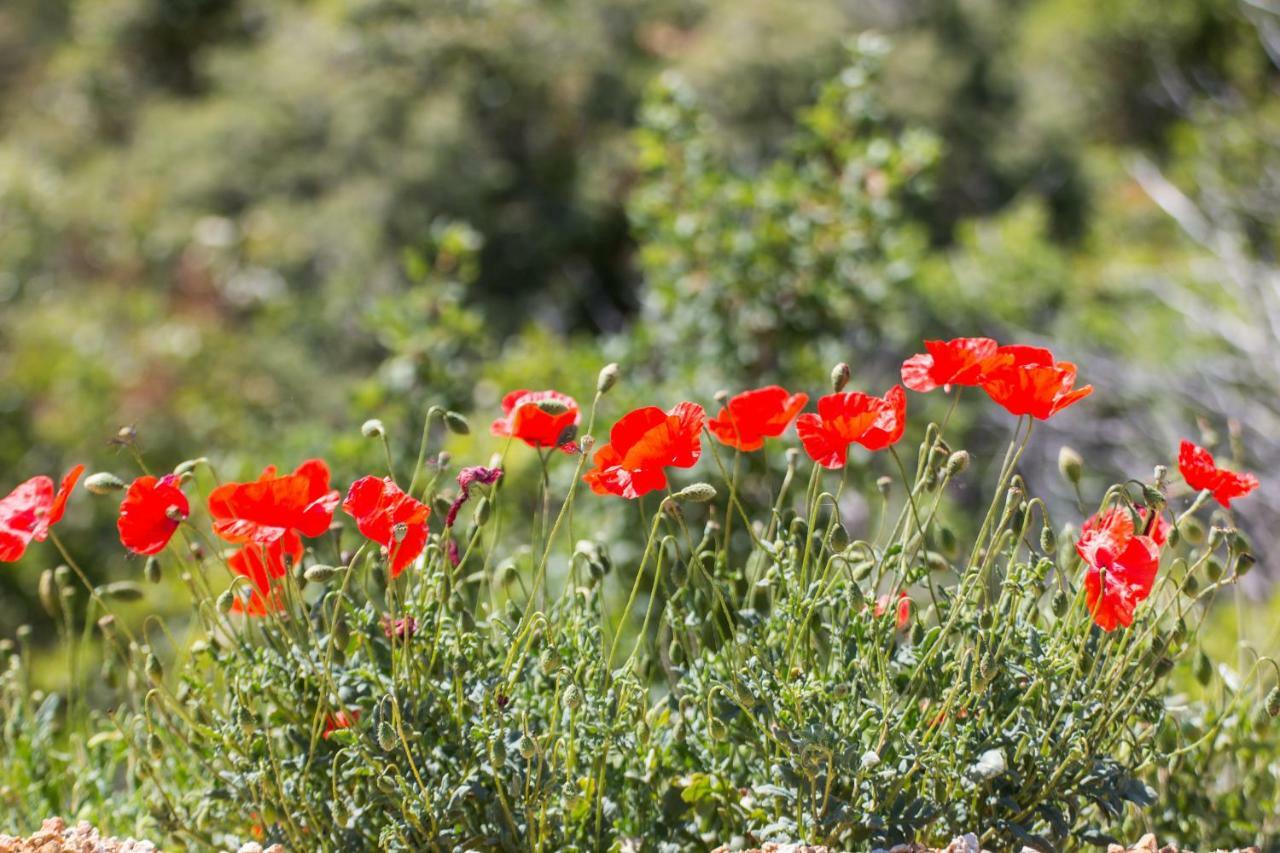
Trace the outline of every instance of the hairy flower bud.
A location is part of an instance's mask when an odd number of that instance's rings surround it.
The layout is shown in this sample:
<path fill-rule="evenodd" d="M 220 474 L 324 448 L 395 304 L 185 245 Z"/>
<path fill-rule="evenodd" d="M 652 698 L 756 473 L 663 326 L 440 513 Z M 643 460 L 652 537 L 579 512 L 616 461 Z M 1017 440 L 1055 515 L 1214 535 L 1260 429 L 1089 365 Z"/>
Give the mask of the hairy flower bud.
<path fill-rule="evenodd" d="M 491 515 L 492 505 L 488 497 L 480 497 L 476 505 L 474 512 L 474 519 L 476 527 L 483 527 L 488 521 Z"/>
<path fill-rule="evenodd" d="M 847 385 L 851 377 L 851 368 L 846 362 L 841 362 L 833 367 L 830 375 L 830 379 L 832 388 L 835 393 L 841 393 Z"/>
<path fill-rule="evenodd" d="M 465 416 L 457 412 L 451 411 L 446 411 L 444 415 L 444 422 L 448 430 L 453 433 L 459 435 L 466 435 L 470 433 L 470 428 L 469 423 Z"/>
<path fill-rule="evenodd" d="M 49 616 L 56 619 L 59 614 L 61 607 L 53 570 L 47 569 L 41 573 L 38 586 L 39 600 Z"/>
<path fill-rule="evenodd" d="M 885 476 L 881 476 L 876 481 L 877 488 L 883 498 L 888 499 L 892 483 L 892 478 Z"/>
<path fill-rule="evenodd" d="M 365 421 L 361 427 L 361 432 L 364 437 L 369 438 L 380 438 L 384 437 L 386 433 L 384 423 L 379 419 L 374 418 Z"/>
<path fill-rule="evenodd" d="M 1079 453 L 1065 444 L 1059 451 L 1058 465 L 1060 473 L 1065 480 L 1073 486 L 1077 486 L 1082 478 L 1083 470 L 1083 459 Z"/>
<path fill-rule="evenodd" d="M 155 556 L 150 556 L 144 564 L 144 576 L 147 581 L 154 584 L 160 582 L 162 576 L 160 560 Z"/>
<path fill-rule="evenodd" d="M 598 376 L 596 389 L 598 394 L 603 395 L 613 388 L 616 384 L 619 378 L 619 367 L 617 363 L 610 363 L 600 370 Z"/>
<path fill-rule="evenodd" d="M 234 604 L 235 598 L 234 587 L 227 589 L 218 596 L 216 604 L 219 611 L 225 614 L 231 611 Z"/>
<path fill-rule="evenodd" d="M 143 598 L 144 594 L 143 590 L 138 584 L 128 581 L 117 581 L 98 587 L 96 591 L 100 597 L 123 602 L 137 601 Z"/>
<path fill-rule="evenodd" d="M 153 732 L 148 735 L 148 750 L 153 759 L 158 759 L 162 758 L 164 750 L 163 741 L 156 733 Z"/>
<path fill-rule="evenodd" d="M 310 566 L 306 569 L 303 575 L 305 580 L 312 583 L 323 584 L 327 583 L 342 574 L 344 570 L 342 567 L 336 567 L 329 565 L 318 564 Z"/>
<path fill-rule="evenodd" d="M 84 486 L 87 491 L 99 495 L 105 495 L 124 490 L 126 486 L 125 482 L 114 474 L 107 472 L 100 472 L 91 475 L 85 479 Z"/>
<path fill-rule="evenodd" d="M 154 653 L 148 653 L 145 663 L 145 670 L 152 683 L 158 685 L 163 681 L 163 667 L 158 658 Z"/>
<path fill-rule="evenodd" d="M 1272 718 L 1280 717 L 1280 686 L 1276 686 L 1268 693 L 1265 703 L 1265 709 L 1268 715 Z"/>
<path fill-rule="evenodd" d="M 1252 553 L 1244 552 L 1238 555 L 1236 559 L 1234 574 L 1237 578 L 1244 577 L 1256 564 L 1256 558 Z"/>
<path fill-rule="evenodd" d="M 1054 531 L 1049 524 L 1045 524 L 1042 529 L 1040 539 L 1040 543 L 1041 549 L 1044 554 L 1051 554 L 1056 553 L 1057 547 L 1057 539 Z"/>
<path fill-rule="evenodd" d="M 584 697 L 580 688 L 576 685 L 571 684 L 566 689 L 564 693 L 564 701 L 565 707 L 571 711 L 575 711 L 582 706 Z"/>
<path fill-rule="evenodd" d="M 717 493 L 715 488 L 711 485 L 706 483 L 694 483 L 682 489 L 674 494 L 674 498 L 679 501 L 700 502 L 698 503 L 708 502 L 714 499 Z"/>
<path fill-rule="evenodd" d="M 958 450 L 951 454 L 946 463 L 945 472 L 948 477 L 954 477 L 966 470 L 969 466 L 971 461 L 970 454 L 964 450 Z"/>
<path fill-rule="evenodd" d="M 385 752 L 390 752 L 394 750 L 396 746 L 396 734 L 392 725 L 384 719 L 376 726 L 376 737 L 379 747 Z"/>
<path fill-rule="evenodd" d="M 1064 616 L 1069 606 L 1069 599 L 1061 589 L 1054 594 L 1051 603 L 1051 609 L 1055 616 L 1060 617 Z"/>

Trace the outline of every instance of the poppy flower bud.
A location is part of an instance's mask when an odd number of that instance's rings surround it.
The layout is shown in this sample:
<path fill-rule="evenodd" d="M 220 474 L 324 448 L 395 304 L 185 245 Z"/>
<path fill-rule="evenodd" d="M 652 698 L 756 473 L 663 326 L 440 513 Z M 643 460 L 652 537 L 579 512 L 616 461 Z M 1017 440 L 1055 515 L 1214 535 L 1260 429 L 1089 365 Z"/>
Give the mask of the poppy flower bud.
<path fill-rule="evenodd" d="M 183 521 L 187 518 L 187 514 L 180 506 L 172 505 L 165 509 L 164 515 L 170 522 L 179 523 Z"/>
<path fill-rule="evenodd" d="M 491 511 L 492 505 L 488 497 L 481 497 L 477 503 L 474 512 L 474 522 L 477 527 L 483 527 L 488 521 L 491 515 Z"/>
<path fill-rule="evenodd" d="M 145 664 L 145 670 L 152 683 L 158 685 L 163 681 L 163 668 L 157 656 L 153 653 L 148 653 Z"/>
<path fill-rule="evenodd" d="M 1206 562 L 1206 574 L 1211 582 L 1216 582 L 1222 577 L 1223 571 L 1223 566 L 1221 562 L 1215 558 L 1210 557 Z"/>
<path fill-rule="evenodd" d="M 396 735 L 394 729 L 390 723 L 384 720 L 379 723 L 376 729 L 376 737 L 379 747 L 386 752 L 390 752 L 394 750 L 396 745 Z"/>
<path fill-rule="evenodd" d="M 367 438 L 381 438 L 385 436 L 385 426 L 381 420 L 376 418 L 367 420 L 362 424 L 361 429 L 362 435 Z"/>
<path fill-rule="evenodd" d="M 155 733 L 153 732 L 148 735 L 148 751 L 154 759 L 161 759 L 164 751 L 162 739 Z"/>
<path fill-rule="evenodd" d="M 1143 485 L 1144 502 L 1152 511 L 1159 512 L 1167 504 L 1167 500 L 1160 490 L 1156 486 L 1150 485 Z"/>
<path fill-rule="evenodd" d="M 1193 516 L 1189 516 L 1184 518 L 1179 526 L 1182 534 L 1186 539 L 1189 544 L 1198 545 L 1205 541 L 1205 530 L 1201 522 Z"/>
<path fill-rule="evenodd" d="M 46 569 L 41 574 L 38 586 L 39 598 L 42 605 L 51 618 L 57 618 L 60 610 L 60 602 L 58 597 L 54 575 L 52 570 Z"/>
<path fill-rule="evenodd" d="M 1256 558 L 1252 553 L 1244 552 L 1237 555 L 1234 574 L 1236 578 L 1244 577 L 1253 567 L 1256 563 Z"/>
<path fill-rule="evenodd" d="M 468 420 L 460 413 L 451 410 L 444 413 L 444 422 L 448 430 L 457 435 L 467 435 L 471 432 Z"/>
<path fill-rule="evenodd" d="M 1266 698 L 1265 709 L 1267 714 L 1272 718 L 1280 717 L 1280 685 L 1271 689 Z"/>
<path fill-rule="evenodd" d="M 1046 554 L 1051 554 L 1056 552 L 1057 541 L 1056 536 L 1052 528 L 1047 523 L 1042 529 L 1040 539 L 1041 551 Z"/>
<path fill-rule="evenodd" d="M 192 542 L 190 545 L 190 552 L 194 559 L 201 562 L 204 558 L 205 554 L 203 546 L 197 542 Z"/>
<path fill-rule="evenodd" d="M 1194 575 L 1188 574 L 1183 581 L 1183 591 L 1189 596 L 1193 596 L 1199 591 L 1199 582 Z"/>
<path fill-rule="evenodd" d="M 229 613 L 234 605 L 235 599 L 234 588 L 229 588 L 218 596 L 216 603 L 219 611 L 224 614 Z"/>
<path fill-rule="evenodd" d="M 955 557 L 958 552 L 958 541 L 954 532 L 950 527 L 942 526 L 939 531 L 939 543 L 943 553 L 949 557 Z"/>
<path fill-rule="evenodd" d="M 150 556 L 147 560 L 144 566 L 144 577 L 151 583 L 159 583 L 161 579 L 161 565 L 159 559 L 154 556 Z"/>
<path fill-rule="evenodd" d="M 1207 686 L 1212 677 L 1212 666 L 1208 657 L 1202 649 L 1199 649 L 1193 661 L 1192 671 L 1195 678 L 1201 686 Z"/>
<path fill-rule="evenodd" d="M 576 685 L 571 684 L 566 689 L 564 695 L 564 701 L 565 707 L 571 711 L 575 711 L 583 705 L 583 697 L 581 689 Z"/>
<path fill-rule="evenodd" d="M 715 392 L 714 398 L 717 403 L 722 406 L 726 405 L 730 397 L 729 391 L 722 389 Z"/>
<path fill-rule="evenodd" d="M 606 393 L 615 386 L 619 377 L 619 367 L 617 363 L 610 363 L 603 368 L 598 375 L 597 386 L 597 393 L 601 395 Z"/>
<path fill-rule="evenodd" d="M 714 499 L 717 493 L 715 488 L 711 485 L 707 483 L 694 483 L 675 493 L 674 498 L 679 501 L 684 501 L 700 503 L 708 502 Z"/>
<path fill-rule="evenodd" d="M 520 754 L 524 759 L 530 760 L 537 756 L 537 743 L 532 737 L 526 736 L 521 736 L 517 743 L 517 747 Z"/>
<path fill-rule="evenodd" d="M 892 480 L 889 476 L 881 476 L 876 481 L 876 486 L 882 497 L 886 499 L 889 497 Z"/>
<path fill-rule="evenodd" d="M 1065 444 L 1059 451 L 1058 465 L 1061 476 L 1069 483 L 1074 486 L 1078 485 L 1082 477 L 1083 471 L 1083 459 L 1079 453 Z"/>
<path fill-rule="evenodd" d="M 965 471 L 969 466 L 971 460 L 970 455 L 966 450 L 960 450 L 951 454 L 946 463 L 945 472 L 948 477 L 953 477 Z"/>
<path fill-rule="evenodd" d="M 1058 590 L 1053 597 L 1051 603 L 1051 609 L 1055 616 L 1062 617 L 1067 611 L 1069 604 L 1068 598 L 1062 590 Z"/>
<path fill-rule="evenodd" d="M 98 587 L 97 592 L 101 597 L 123 602 L 139 601 L 144 595 L 142 588 L 135 583 L 128 581 L 117 581 Z"/>
<path fill-rule="evenodd" d="M 833 367 L 830 376 L 831 385 L 834 393 L 840 394 L 847 385 L 851 377 L 851 368 L 846 362 L 840 362 Z"/>
<path fill-rule="evenodd" d="M 202 464 L 208 464 L 208 459 L 205 457 L 199 457 L 194 459 L 184 461 L 174 468 L 173 473 L 181 477 L 193 472 L 195 468 Z"/>
<path fill-rule="evenodd" d="M 930 551 L 926 553 L 926 560 L 928 567 L 931 572 L 943 572 L 949 570 L 951 567 L 949 562 L 945 556 L 938 552 Z"/>
<path fill-rule="evenodd" d="M 340 567 L 336 567 L 329 565 L 318 564 L 308 567 L 305 571 L 303 576 L 306 581 L 313 583 L 322 584 L 327 583 L 342 573 L 344 569 Z"/>
<path fill-rule="evenodd" d="M 114 616 L 107 614 L 98 619 L 97 624 L 104 638 L 108 642 L 112 642 L 116 636 L 116 629 Z"/>
<path fill-rule="evenodd" d="M 91 475 L 85 479 L 84 484 L 85 489 L 94 494 L 105 495 L 125 489 L 126 485 L 122 479 L 110 472 L 100 472 Z"/>

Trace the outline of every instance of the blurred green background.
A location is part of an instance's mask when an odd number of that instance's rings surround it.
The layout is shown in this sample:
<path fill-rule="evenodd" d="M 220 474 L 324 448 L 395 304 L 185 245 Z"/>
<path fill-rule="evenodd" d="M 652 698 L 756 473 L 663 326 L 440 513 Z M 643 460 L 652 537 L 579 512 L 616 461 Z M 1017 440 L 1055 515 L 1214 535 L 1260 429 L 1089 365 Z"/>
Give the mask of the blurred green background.
<path fill-rule="evenodd" d="M 129 424 L 153 468 L 207 454 L 227 478 L 321 454 L 332 460 L 339 485 L 378 466 L 381 451 L 358 434 L 364 418 L 382 417 L 407 461 L 427 406 L 440 403 L 472 414 L 473 436 L 451 441 L 457 459 L 480 464 L 497 445 L 485 433 L 506 389 L 557 387 L 587 402 L 600 364 L 621 361 L 626 379 L 601 416 L 605 427 L 633 402 L 671 403 L 774 380 L 820 394 L 832 362 L 850 361 L 856 387 L 882 392 L 923 337 L 981 334 L 1049 345 L 1098 387 L 1093 398 L 1042 429 L 1026 460 L 1030 481 L 1075 516 L 1053 464 L 1063 442 L 1083 451 L 1093 487 L 1168 463 L 1184 435 L 1263 475 L 1263 491 L 1239 506 L 1263 562 L 1247 592 L 1259 597 L 1277 568 L 1280 491 L 1271 475 L 1280 456 L 1280 98 L 1280 14 L 1266 2 L 1102 0 L 701 0 L 6 0 L 0 7 L 0 492 L 37 473 L 57 475 L 76 462 L 129 475 L 133 465 L 108 439 Z M 75 499 L 61 530 L 72 551 L 98 578 L 138 574 L 113 537 L 114 501 Z M 33 617 L 36 574 L 57 559 L 50 546 L 34 546 L 22 565 L 0 569 L 0 636 Z M 988 405 L 970 405 L 959 416 L 976 452 L 1004 445 L 1010 424 Z M 915 415 L 934 414 L 941 400 L 913 397 Z"/>

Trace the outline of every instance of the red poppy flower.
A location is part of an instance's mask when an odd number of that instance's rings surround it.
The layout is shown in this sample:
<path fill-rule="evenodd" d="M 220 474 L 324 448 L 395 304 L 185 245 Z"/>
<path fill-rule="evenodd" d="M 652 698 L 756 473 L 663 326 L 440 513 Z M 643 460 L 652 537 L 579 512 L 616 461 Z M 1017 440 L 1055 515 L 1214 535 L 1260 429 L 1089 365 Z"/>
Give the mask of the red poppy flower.
<path fill-rule="evenodd" d="M 246 483 L 229 483 L 215 489 L 209 496 L 209 508 L 214 521 L 214 531 L 230 542 L 268 544 L 280 540 L 289 530 L 307 537 L 317 537 L 326 532 L 332 521 L 333 512 L 340 499 L 340 492 L 329 489 L 330 472 L 323 460 L 313 459 L 301 464 L 292 474 L 277 476 L 275 466 L 268 466 L 257 481 Z"/>
<path fill-rule="evenodd" d="M 358 708 L 351 711 L 339 710 L 327 716 L 323 737 L 326 741 L 338 730 L 350 728 L 360 719 L 361 713 Z"/>
<path fill-rule="evenodd" d="M 818 414 L 802 413 L 796 420 L 797 432 L 806 451 L 817 464 L 833 469 L 842 468 L 846 462 L 849 444 L 856 442 L 870 451 L 881 450 L 895 443 L 902 437 L 905 426 L 906 398 L 902 387 L 896 384 L 883 398 L 859 392 L 845 392 L 826 395 L 818 400 Z"/>
<path fill-rule="evenodd" d="M 808 397 L 805 393 L 790 394 L 780 386 L 773 385 L 741 393 L 731 398 L 715 419 L 708 420 L 707 428 L 724 444 L 742 451 L 753 451 L 762 448 L 765 437 L 779 437 L 807 403 Z"/>
<path fill-rule="evenodd" d="M 1088 565 L 1085 578 L 1086 603 L 1096 624 L 1105 631 L 1132 624 L 1136 606 L 1150 595 L 1159 568 L 1161 544 L 1167 535 L 1168 523 L 1160 519 L 1152 526 L 1152 535 L 1136 534 L 1133 515 L 1124 507 L 1115 507 L 1088 519 L 1083 526 L 1081 536 L 1076 546 L 1078 554 Z M 1140 511 L 1140 516 L 1145 518 L 1145 511 Z"/>
<path fill-rule="evenodd" d="M 916 354 L 904 362 L 901 369 L 902 382 L 906 387 L 918 392 L 928 392 L 940 386 L 948 393 L 952 385 L 972 386 L 980 384 L 986 360 L 997 353 L 998 345 L 994 339 L 982 337 L 956 338 L 949 341 L 924 341 L 926 353 Z"/>
<path fill-rule="evenodd" d="M 1217 467 L 1211 453 L 1187 440 L 1182 440 L 1178 459 L 1179 469 L 1188 486 L 1198 491 L 1209 490 L 1217 501 L 1225 508 L 1229 508 L 1231 500 L 1245 496 L 1259 487 L 1259 480 L 1254 474 L 1242 474 Z"/>
<path fill-rule="evenodd" d="M 905 630 L 909 622 L 912 603 L 907 592 L 904 590 L 899 592 L 896 610 L 896 626 L 899 631 Z M 889 611 L 890 603 L 890 596 L 886 594 L 878 597 L 875 602 L 874 615 L 879 618 Z"/>
<path fill-rule="evenodd" d="M 129 550 L 138 554 L 149 555 L 158 553 L 164 549 L 182 521 L 189 517 L 189 502 L 177 484 L 178 478 L 171 474 L 159 479 L 152 476 L 139 477 L 130 484 L 120 509 L 117 525 L 121 542 Z"/>
<path fill-rule="evenodd" d="M 42 542 L 46 540 L 50 528 L 63 518 L 66 501 L 84 469 L 84 465 L 77 465 L 68 472 L 55 492 L 53 481 L 45 475 L 33 477 L 20 485 L 0 501 L 0 562 L 14 562 L 21 558 L 32 541 Z"/>
<path fill-rule="evenodd" d="M 369 539 L 379 543 L 390 557 L 390 570 L 392 577 L 396 577 L 421 554 L 426 544 L 428 533 L 427 520 L 430 514 L 430 508 L 402 491 L 391 478 L 381 478 L 366 476 L 353 483 L 343 504 L 344 510 L 354 518 L 361 533 Z M 397 542 L 396 527 L 404 524 L 404 535 Z"/>
<path fill-rule="evenodd" d="M 251 582 L 247 599 L 238 595 L 233 599 L 232 611 L 260 617 L 283 609 L 283 600 L 273 581 L 284 577 L 293 566 L 301 559 L 303 551 L 301 539 L 291 532 L 268 544 L 248 543 L 229 557 L 227 561 L 229 568 L 236 574 L 246 578 Z"/>
<path fill-rule="evenodd" d="M 666 467 L 688 468 L 696 464 L 701 452 L 700 435 L 705 415 L 702 406 L 682 401 L 667 413 L 656 407 L 644 407 L 628 413 L 615 424 L 610 433 L 610 441 L 597 450 L 593 458 L 596 467 L 583 477 L 596 494 L 611 494 L 627 498 L 635 498 L 667 486 Z"/>
<path fill-rule="evenodd" d="M 984 364 L 981 382 L 983 388 L 994 401 L 1016 416 L 1029 415 L 1044 421 L 1092 393 L 1092 385 L 1074 389 L 1077 371 L 1076 364 L 1064 361 L 1056 361 L 1050 350 L 1029 346 L 1002 346 Z"/>
<path fill-rule="evenodd" d="M 491 433 L 496 436 L 517 438 L 534 448 L 558 447 L 566 452 L 577 452 L 574 440 L 580 417 L 579 406 L 572 397 L 553 390 L 538 391 L 517 390 L 507 393 L 502 402 L 505 417 L 495 420 L 491 426 Z"/>

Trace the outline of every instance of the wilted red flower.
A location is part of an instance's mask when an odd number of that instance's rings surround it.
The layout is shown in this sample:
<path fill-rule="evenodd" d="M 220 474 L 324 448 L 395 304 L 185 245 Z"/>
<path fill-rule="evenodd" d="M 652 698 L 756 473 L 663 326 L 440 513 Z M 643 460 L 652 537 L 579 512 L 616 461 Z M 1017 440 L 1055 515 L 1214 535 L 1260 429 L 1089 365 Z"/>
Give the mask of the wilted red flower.
<path fill-rule="evenodd" d="M 47 476 L 36 476 L 21 484 L 0 501 L 0 562 L 14 562 L 21 558 L 31 541 L 44 542 L 52 526 L 62 519 L 66 501 L 84 469 L 84 465 L 77 465 L 68 472 L 55 492 L 53 481 Z"/>
<path fill-rule="evenodd" d="M 269 544 L 279 540 L 290 530 L 307 537 L 318 537 L 327 531 L 332 521 L 333 512 L 340 499 L 340 492 L 330 489 L 330 473 L 327 465 L 319 458 L 304 461 L 292 474 L 277 476 L 275 466 L 268 466 L 257 481 L 246 483 L 228 483 L 213 490 L 208 501 L 215 532 L 224 539 L 237 543 Z"/>
<path fill-rule="evenodd" d="M 667 486 L 666 467 L 690 468 L 696 463 L 701 453 L 700 434 L 705 416 L 704 408 L 691 402 L 680 402 L 667 413 L 656 407 L 642 407 L 625 415 L 612 427 L 610 441 L 597 450 L 593 458 L 596 467 L 583 477 L 596 494 L 612 494 L 627 498 L 635 498 Z"/>
<path fill-rule="evenodd" d="M 1095 623 L 1105 631 L 1132 624 L 1136 606 L 1150 595 L 1159 568 L 1160 546 L 1167 536 L 1169 524 L 1160 517 L 1152 526 L 1152 534 L 1136 533 L 1133 514 L 1126 507 L 1115 507 L 1090 518 L 1082 527 L 1082 534 L 1076 546 L 1078 554 L 1088 565 L 1085 578 L 1086 602 Z M 1139 515 L 1145 527 L 1146 511 L 1141 509 Z"/>
<path fill-rule="evenodd" d="M 121 505 L 117 525 L 121 542 L 129 550 L 138 554 L 150 555 L 158 553 L 164 549 L 182 521 L 189 516 L 189 502 L 178 486 L 178 479 L 173 473 L 161 478 L 143 476 L 136 479 L 130 485 Z"/>
<path fill-rule="evenodd" d="M 417 620 L 411 615 L 393 619 L 390 614 L 384 614 L 381 621 L 384 633 L 388 639 L 394 639 L 406 640 L 412 638 L 416 632 L 418 625 Z"/>
<path fill-rule="evenodd" d="M 791 394 L 781 387 L 774 385 L 740 393 L 729 400 L 716 417 L 707 422 L 707 427 L 722 443 L 742 451 L 753 451 L 762 448 L 765 437 L 779 437 L 808 401 L 808 395 L 803 393 Z"/>
<path fill-rule="evenodd" d="M 806 451 L 817 464 L 833 469 L 842 468 L 846 462 L 849 444 L 856 442 L 870 451 L 881 450 L 895 443 L 902 437 L 905 426 L 906 398 L 902 387 L 896 384 L 883 398 L 859 392 L 844 392 L 827 395 L 818 400 L 818 414 L 802 413 L 796 420 L 797 432 Z"/>
<path fill-rule="evenodd" d="M 475 484 L 491 485 L 501 479 L 503 472 L 501 468 L 495 467 L 472 466 L 463 468 L 456 478 L 460 488 L 459 495 L 450 506 L 445 521 L 445 526 L 449 528 L 453 526 L 459 511 L 469 498 L 471 486 Z"/>
<path fill-rule="evenodd" d="M 896 610 L 896 626 L 899 631 L 905 630 L 909 622 L 912 603 L 906 591 L 902 590 L 898 594 L 898 600 Z M 891 600 L 889 594 L 878 596 L 875 603 L 874 615 L 879 618 L 888 612 Z"/>
<path fill-rule="evenodd" d="M 390 558 L 390 573 L 393 578 L 421 554 L 426 544 L 428 533 L 427 520 L 430 514 L 430 508 L 402 491 L 391 478 L 381 478 L 366 476 L 353 483 L 343 504 L 344 510 L 354 518 L 361 533 L 369 539 L 381 544 Z M 403 525 L 404 535 L 397 540 L 396 527 Z"/>
<path fill-rule="evenodd" d="M 1092 393 L 1092 385 L 1073 389 L 1077 373 L 1076 365 L 1070 362 L 1056 360 L 1048 349 L 1028 346 L 1001 346 L 983 365 L 981 384 L 991 399 L 1016 416 L 1028 415 L 1044 421 Z"/>
<path fill-rule="evenodd" d="M 1217 501 L 1225 508 L 1229 508 L 1231 500 L 1245 496 L 1259 487 L 1259 480 L 1255 475 L 1248 473 L 1239 473 L 1217 467 L 1212 453 L 1184 439 L 1180 444 L 1179 459 L 1179 469 L 1188 486 L 1198 491 L 1209 490 Z"/>
<path fill-rule="evenodd" d="M 327 741 L 337 730 L 351 728 L 361 717 L 360 709 L 354 709 L 350 711 L 339 710 L 327 716 L 323 737 Z"/>
<path fill-rule="evenodd" d="M 956 338 L 949 341 L 928 340 L 924 342 L 927 352 L 914 355 L 903 363 L 901 370 L 902 382 L 906 387 L 918 392 L 927 392 L 941 386 L 948 393 L 952 385 L 972 386 L 980 384 L 986 360 L 997 353 L 998 344 L 994 339 L 982 337 Z"/>
<path fill-rule="evenodd" d="M 511 391 L 503 398 L 502 405 L 505 417 L 495 420 L 491 426 L 491 433 L 496 436 L 517 438 L 534 448 L 558 447 L 566 452 L 576 452 L 574 440 L 580 419 L 579 406 L 572 397 L 553 390 L 533 391 L 522 390 Z"/>
<path fill-rule="evenodd" d="M 239 595 L 234 596 L 232 607 L 233 612 L 256 616 L 262 616 L 283 609 L 283 601 L 274 581 L 284 577 L 288 572 L 302 557 L 303 549 L 301 541 L 295 533 L 266 544 L 249 543 L 227 558 L 228 567 L 236 574 L 246 578 L 251 582 L 247 599 Z"/>

